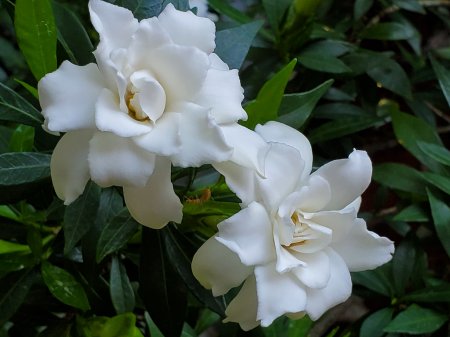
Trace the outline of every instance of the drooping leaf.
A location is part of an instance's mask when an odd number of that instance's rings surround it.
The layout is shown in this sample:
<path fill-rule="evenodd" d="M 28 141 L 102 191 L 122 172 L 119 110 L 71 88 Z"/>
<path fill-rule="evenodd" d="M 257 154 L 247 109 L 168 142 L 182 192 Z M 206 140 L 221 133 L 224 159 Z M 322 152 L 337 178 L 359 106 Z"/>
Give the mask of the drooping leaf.
<path fill-rule="evenodd" d="M 284 95 L 280 107 L 278 121 L 282 122 L 295 128 L 300 128 L 309 117 L 320 98 L 325 94 L 335 80 L 330 79 L 313 89 L 309 91 L 301 93 L 291 94 Z"/>
<path fill-rule="evenodd" d="M 447 166 L 450 166 L 450 151 L 448 150 L 444 147 L 436 144 L 419 141 L 418 144 L 419 148 L 427 155 L 431 158 L 438 162 Z"/>
<path fill-rule="evenodd" d="M 285 88 L 290 78 L 297 61 L 294 59 L 265 83 L 259 92 L 255 100 L 246 105 L 245 108 L 248 114 L 248 120 L 242 123 L 242 124 L 253 130 L 255 126 L 277 118 L 278 112 L 283 96 Z"/>
<path fill-rule="evenodd" d="M 66 209 L 64 216 L 64 221 L 63 225 L 65 241 L 64 248 L 64 253 L 67 254 L 74 248 L 77 243 L 89 230 L 94 224 L 99 204 L 100 194 L 100 188 L 92 182 L 89 182 L 86 186 L 83 194 L 71 204 Z"/>
<path fill-rule="evenodd" d="M 450 195 L 450 178 L 447 177 L 442 175 L 430 172 L 423 172 L 422 175 L 424 179 L 428 182 L 446 193 Z"/>
<path fill-rule="evenodd" d="M 448 319 L 448 315 L 440 313 L 434 310 L 423 308 L 415 304 L 413 304 L 396 316 L 388 325 L 384 330 L 386 332 L 400 333 L 417 334 L 422 334 L 431 333 L 439 329 Z"/>
<path fill-rule="evenodd" d="M 53 265 L 46 261 L 42 263 L 41 268 L 42 277 L 49 290 L 55 298 L 67 305 L 80 309 L 84 311 L 91 309 L 85 292 L 82 286 L 78 282 L 70 273 L 63 269 Z"/>
<path fill-rule="evenodd" d="M 431 56 L 430 57 L 431 63 L 433 67 L 435 73 L 437 77 L 442 91 L 446 99 L 449 106 L 450 106 L 450 71 L 446 68 L 444 66 Z"/>
<path fill-rule="evenodd" d="M 132 312 L 134 308 L 135 304 L 135 299 L 134 292 L 127 274 L 125 267 L 122 265 L 117 256 L 112 259 L 110 274 L 110 293 L 112 302 L 115 309 L 118 314 L 121 314 L 127 312 Z"/>
<path fill-rule="evenodd" d="M 411 28 L 410 26 L 406 25 L 396 22 L 383 22 L 381 23 L 377 23 L 366 28 L 360 33 L 360 37 L 365 39 L 388 40 L 405 40 L 409 39 L 413 37 L 415 32 Z"/>
<path fill-rule="evenodd" d="M 56 28 L 50 1 L 48 0 L 17 0 L 15 6 L 15 29 L 19 46 L 34 76 L 37 80 L 41 79 L 44 75 L 55 70 L 57 65 L 56 60 L 56 49 L 57 35 Z"/>
<path fill-rule="evenodd" d="M 264 22 L 259 20 L 238 26 L 238 27 L 231 28 L 219 31 L 216 34 L 216 46 L 215 53 L 226 63 L 227 63 L 230 69 L 240 69 L 243 62 L 256 35 Z"/>
<path fill-rule="evenodd" d="M 426 185 L 419 171 L 418 171 L 413 168 L 403 164 L 391 163 L 384 163 L 375 166 L 373 172 L 373 179 L 380 184 L 390 188 L 412 193 L 421 194 L 425 194 L 425 189 Z"/>
<path fill-rule="evenodd" d="M 364 321 L 361 326 L 360 333 L 359 337 L 379 337 L 383 336 L 384 332 L 383 331 L 385 327 L 389 324 L 392 319 L 393 313 L 393 308 L 384 308 L 377 311 L 368 316 Z"/>
<path fill-rule="evenodd" d="M 450 208 L 445 201 L 442 200 L 432 192 L 428 190 L 428 194 L 431 211 L 436 231 L 441 243 L 446 251 L 448 256 L 450 256 Z"/>
<path fill-rule="evenodd" d="M 31 105 L 28 101 L 11 89 L 0 82 L 0 120 L 9 121 L 26 124 L 26 125 L 37 126 L 41 125 L 43 122 L 43 118 L 39 111 Z"/>
<path fill-rule="evenodd" d="M 50 177 L 50 155 L 42 153 L 24 152 L 13 153 L 8 153 L 0 154 L 0 185 L 9 186 L 18 185 L 33 182 Z"/>

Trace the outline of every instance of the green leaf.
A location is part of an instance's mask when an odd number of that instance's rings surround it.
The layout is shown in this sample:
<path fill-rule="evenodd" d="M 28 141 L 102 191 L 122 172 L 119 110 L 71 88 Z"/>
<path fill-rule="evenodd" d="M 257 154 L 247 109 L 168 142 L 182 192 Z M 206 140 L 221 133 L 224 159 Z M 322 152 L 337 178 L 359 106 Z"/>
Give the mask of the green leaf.
<path fill-rule="evenodd" d="M 163 1 L 161 0 L 108 0 L 122 7 L 129 9 L 138 20 L 146 19 L 155 16 L 159 15 L 161 11 L 165 6 L 163 8 Z"/>
<path fill-rule="evenodd" d="M 21 96 L 11 89 L 0 82 L 0 120 L 9 121 L 20 123 L 33 126 L 40 126 L 43 122 L 43 118 L 39 111 L 26 100 Z"/>
<path fill-rule="evenodd" d="M 367 70 L 367 74 L 376 82 L 378 86 L 383 87 L 395 93 L 408 99 L 412 99 L 411 85 L 408 76 L 400 65 L 395 61 L 391 59 L 387 58 L 383 58 L 382 62 L 376 61 Z"/>
<path fill-rule="evenodd" d="M 418 144 L 419 148 L 427 155 L 434 160 L 444 165 L 449 166 L 450 166 L 450 151 L 448 150 L 444 147 L 436 144 L 419 141 Z"/>
<path fill-rule="evenodd" d="M 144 227 L 142 233 L 142 248 L 140 262 L 140 282 L 139 293 L 142 300 L 151 317 L 157 326 L 166 337 L 175 337 L 180 336 L 183 326 L 186 311 L 187 301 L 187 294 L 184 285 L 168 260 L 165 251 L 164 243 L 161 231 Z"/>
<path fill-rule="evenodd" d="M 426 181 L 443 191 L 448 194 L 450 194 L 450 178 L 443 176 L 442 175 L 430 172 L 423 172 L 422 175 Z"/>
<path fill-rule="evenodd" d="M 430 220 L 427 213 L 420 205 L 414 204 L 405 208 L 395 215 L 392 220 L 394 221 L 415 222 L 427 222 Z"/>
<path fill-rule="evenodd" d="M 423 308 L 415 304 L 413 304 L 396 316 L 384 330 L 386 332 L 414 334 L 419 334 L 432 333 L 441 327 L 448 319 L 447 315 L 438 312 L 430 309 Z"/>
<path fill-rule="evenodd" d="M 390 274 L 390 270 L 391 266 L 388 264 L 380 267 L 374 270 L 353 273 L 351 274 L 353 283 L 361 285 L 375 292 L 385 296 L 390 297 L 394 293 L 392 277 Z"/>
<path fill-rule="evenodd" d="M 322 118 L 336 120 L 343 118 L 350 117 L 354 118 L 357 117 L 362 117 L 374 116 L 360 107 L 356 105 L 347 103 L 342 103 L 333 103 L 323 104 L 314 109 L 314 118 Z"/>
<path fill-rule="evenodd" d="M 380 184 L 387 187 L 398 190 L 418 194 L 426 194 L 425 190 L 426 184 L 422 178 L 421 173 L 413 168 L 403 164 L 391 163 L 384 163 L 375 166 L 373 170 L 373 180 L 377 181 Z"/>
<path fill-rule="evenodd" d="M 57 33 L 53 15 L 51 5 L 49 0 L 17 0 L 15 6 L 15 28 L 18 44 L 35 78 L 39 80 L 46 74 L 55 70 L 57 65 L 56 60 L 56 51 Z"/>
<path fill-rule="evenodd" d="M 335 80 L 330 79 L 313 89 L 309 91 L 301 93 L 291 94 L 284 95 L 279 110 L 279 114 L 278 121 L 279 121 L 297 129 L 301 127 L 310 116 L 314 108 L 321 97 L 325 94 Z"/>
<path fill-rule="evenodd" d="M 106 225 L 103 229 L 97 244 L 97 248 L 96 259 L 98 263 L 107 255 L 118 250 L 124 246 L 128 241 L 138 230 L 140 226 L 132 217 L 127 209 L 125 207 L 121 212 L 110 221 Z"/>
<path fill-rule="evenodd" d="M 297 61 L 294 59 L 265 83 L 259 92 L 255 100 L 246 105 L 245 108 L 248 114 L 248 120 L 241 123 L 252 130 L 257 124 L 261 124 L 271 120 L 275 120 L 278 116 L 278 112 L 283 96 L 285 88 L 290 78 Z"/>
<path fill-rule="evenodd" d="M 21 244 L 13 242 L 6 241 L 0 239 L 0 254 L 8 253 L 23 252 L 30 252 L 30 248 L 26 245 Z"/>
<path fill-rule="evenodd" d="M 368 10 L 372 7 L 374 0 L 356 0 L 354 4 L 353 13 L 355 21 L 356 20 L 358 20 L 366 14 Z"/>
<path fill-rule="evenodd" d="M 393 0 L 393 4 L 399 7 L 400 8 L 414 12 L 422 14 L 426 14 L 426 13 L 422 5 L 416 0 Z"/>
<path fill-rule="evenodd" d="M 110 293 L 112 302 L 115 309 L 118 314 L 121 314 L 127 312 L 133 312 L 135 304 L 135 299 L 134 292 L 127 274 L 125 267 L 120 263 L 119 258 L 116 256 L 112 258 L 110 274 Z"/>
<path fill-rule="evenodd" d="M 27 270 L 22 272 L 11 275 L 7 278 L 1 280 L 0 285 L 2 292 L 0 292 L 0 327 L 16 312 L 27 297 L 29 292 L 37 277 L 35 272 L 31 270 Z"/>
<path fill-rule="evenodd" d="M 219 31 L 216 34 L 216 46 L 215 53 L 228 65 L 230 69 L 240 69 L 243 62 L 256 35 L 264 22 L 260 20 L 245 24 L 232 28 Z"/>
<path fill-rule="evenodd" d="M 246 15 L 241 11 L 233 7 L 226 2 L 225 2 L 221 0 L 208 0 L 208 4 L 216 11 L 219 13 L 229 17 L 230 18 L 239 23 L 247 23 L 251 21 L 252 19 Z"/>
<path fill-rule="evenodd" d="M 404 294 L 409 280 L 413 271 L 416 258 L 416 250 L 412 241 L 412 240 L 407 238 L 400 243 L 396 248 L 395 253 L 393 257 L 393 275 L 394 285 L 396 290 L 396 294 L 400 296 Z"/>
<path fill-rule="evenodd" d="M 441 172 L 443 168 L 439 163 L 430 159 L 420 148 L 418 144 L 420 142 L 426 142 L 442 146 L 442 142 L 437 134 L 435 129 L 422 120 L 414 116 L 396 110 L 392 112 L 392 121 L 394 129 L 394 132 L 399 143 L 403 146 L 425 165 L 437 172 Z"/>
<path fill-rule="evenodd" d="M 438 198 L 435 194 L 428 190 L 428 194 L 430 206 L 435 228 L 438 236 L 443 246 L 446 251 L 448 256 L 450 256 L 450 208 L 447 203 Z"/>
<path fill-rule="evenodd" d="M 8 153 L 0 154 L 0 185 L 7 186 L 11 186 L 34 182 L 46 178 L 50 177 L 50 155 L 41 153 L 25 152 L 19 153 Z"/>
<path fill-rule="evenodd" d="M 151 337 L 165 337 L 153 321 L 147 311 L 145 311 L 144 316 L 148 330 L 148 333 L 149 331 Z"/>
<path fill-rule="evenodd" d="M 282 22 L 286 12 L 289 6 L 292 2 L 291 0 L 280 0 L 276 1 L 270 0 L 264 0 L 262 1 L 268 21 L 272 28 L 277 35 L 279 33 L 280 25 Z"/>
<path fill-rule="evenodd" d="M 18 79 L 14 79 L 14 80 L 27 90 L 34 98 L 39 99 L 39 96 L 37 88 L 25 82 Z"/>
<path fill-rule="evenodd" d="M 314 323 L 308 316 L 295 320 L 289 320 L 288 327 L 288 332 L 287 337 L 294 337 L 309 336 L 306 334 L 308 334 L 312 327 Z"/>
<path fill-rule="evenodd" d="M 32 150 L 34 143 L 35 131 L 34 127 L 23 125 L 18 125 L 14 131 L 11 137 L 9 147 L 10 152 L 28 152 Z"/>
<path fill-rule="evenodd" d="M 94 48 L 90 39 L 83 25 L 75 13 L 66 6 L 55 1 L 52 1 L 52 5 L 55 17 L 57 29 L 57 37 L 73 64 L 84 65 L 93 62 L 94 58 L 92 52 Z"/>
<path fill-rule="evenodd" d="M 13 253 L 8 253 L 0 254 L 0 275 L 3 272 L 7 273 L 22 270 L 33 266 L 36 264 L 36 260 L 33 255 L 27 252 L 17 252 Z"/>
<path fill-rule="evenodd" d="M 299 64 L 309 69 L 327 73 L 332 73 L 336 74 L 349 73 L 352 71 L 343 61 L 334 56 L 317 52 L 306 52 L 298 54 L 298 58 Z"/>
<path fill-rule="evenodd" d="M 359 337 L 379 337 L 383 336 L 384 332 L 383 331 L 386 326 L 391 322 L 393 314 L 393 308 L 384 308 L 377 311 L 368 316 L 364 321 L 361 326 L 360 333 Z"/>
<path fill-rule="evenodd" d="M 67 305 L 80 309 L 84 311 L 91 309 L 85 292 L 82 286 L 78 282 L 70 273 L 63 269 L 53 265 L 48 262 L 44 261 L 41 266 L 42 277 L 49 290 L 55 298 Z"/>
<path fill-rule="evenodd" d="M 402 302 L 421 302 L 425 303 L 446 302 L 450 302 L 450 284 L 447 283 L 439 286 L 427 287 L 408 294 L 401 298 Z"/>
<path fill-rule="evenodd" d="M 99 336 L 100 337 L 142 337 L 142 335 L 135 325 L 136 323 L 136 316 L 132 313 L 126 313 L 119 315 L 107 320 L 104 325 Z"/>
<path fill-rule="evenodd" d="M 96 218 L 96 214 L 98 209 L 100 196 L 100 188 L 92 182 L 89 182 L 86 186 L 83 194 L 66 208 L 63 226 L 65 239 L 64 250 L 64 254 L 68 254 L 74 248 L 77 243 L 89 230 L 93 225 Z"/>
<path fill-rule="evenodd" d="M 415 32 L 410 26 L 396 22 L 385 22 L 381 23 L 377 23 L 366 28 L 360 33 L 360 37 L 365 39 L 388 40 L 408 40 L 414 36 Z"/>
<path fill-rule="evenodd" d="M 430 55 L 430 57 L 429 57 L 435 73 L 437 77 L 442 91 L 446 99 L 449 106 L 450 106 L 450 71 L 441 64 Z"/>

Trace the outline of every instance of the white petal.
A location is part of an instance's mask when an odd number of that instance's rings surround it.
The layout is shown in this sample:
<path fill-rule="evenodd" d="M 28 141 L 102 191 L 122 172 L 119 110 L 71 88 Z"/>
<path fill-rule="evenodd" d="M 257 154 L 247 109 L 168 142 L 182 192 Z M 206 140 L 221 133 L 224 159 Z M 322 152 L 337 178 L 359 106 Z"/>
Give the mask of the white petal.
<path fill-rule="evenodd" d="M 304 162 L 303 170 L 298 172 L 297 175 L 300 176 L 299 181 L 301 182 L 309 175 L 311 171 L 313 158 L 311 146 L 307 138 L 297 130 L 282 123 L 274 121 L 270 121 L 263 125 L 256 125 L 255 131 L 263 137 L 268 142 L 276 142 L 286 144 L 298 150 Z"/>
<path fill-rule="evenodd" d="M 171 180 L 171 168 L 170 161 L 162 157 L 157 157 L 155 163 L 155 168 L 153 173 L 147 183 L 144 187 L 133 187 L 127 186 L 123 188 L 125 202 L 130 212 L 134 219 L 143 225 L 156 229 L 162 228 L 170 221 L 180 223 L 182 219 L 182 205 L 177 195 L 175 194 Z"/>
<path fill-rule="evenodd" d="M 114 5 L 104 1 L 96 0 L 89 0 L 89 8 L 91 21 L 100 36 L 101 47 L 108 56 L 114 49 L 125 48 L 129 45 L 131 37 L 138 28 L 138 22 L 134 17 L 131 11 L 125 8 Z"/>
<path fill-rule="evenodd" d="M 255 267 L 255 272 L 257 288 L 258 304 L 258 308 L 257 319 L 260 320 L 263 327 L 269 326 L 276 318 L 287 313 L 297 313 L 305 310 L 306 300 L 306 295 L 305 290 L 294 276 L 290 273 L 278 273 L 275 268 L 275 263 L 262 266 Z"/>
<path fill-rule="evenodd" d="M 229 69 L 228 65 L 224 62 L 222 60 L 217 54 L 213 53 L 209 54 L 209 56 L 211 64 L 211 68 L 213 68 L 217 70 L 229 70 Z"/>
<path fill-rule="evenodd" d="M 185 101 L 193 101 L 204 83 L 210 64 L 209 58 L 206 54 L 195 48 L 176 45 L 172 44 L 168 44 L 153 50 L 147 54 L 147 64 L 145 68 L 151 70 L 155 77 L 157 78 L 164 89 L 167 97 L 167 104 L 166 111 L 173 111 L 172 104 Z"/>
<path fill-rule="evenodd" d="M 350 155 L 348 159 L 335 160 L 328 163 L 321 167 L 311 175 L 318 175 L 325 179 L 330 184 L 331 196 L 330 202 L 326 205 L 324 209 L 329 210 L 338 210 L 344 208 L 362 194 L 368 186 L 370 182 L 372 171 L 372 167 L 370 159 L 365 151 L 354 150 Z"/>
<path fill-rule="evenodd" d="M 56 193 L 59 198 L 63 200 L 66 205 L 70 204 L 82 194 L 86 184 L 90 178 L 88 162 L 89 142 L 93 133 L 92 131 L 73 131 L 65 134 L 57 144 L 53 152 L 50 165 L 53 185 Z"/>
<path fill-rule="evenodd" d="M 226 141 L 233 149 L 233 154 L 229 160 L 237 164 L 257 171 L 260 175 L 264 175 L 264 160 L 270 147 L 258 134 L 251 130 L 236 123 L 232 123 L 221 127 L 223 133 Z"/>
<path fill-rule="evenodd" d="M 225 294 L 232 288 L 239 286 L 252 272 L 253 268 L 244 265 L 236 254 L 218 241 L 215 236 L 207 240 L 199 249 L 195 254 L 192 261 L 192 268 L 193 274 L 202 285 L 208 289 L 212 289 L 213 296 L 219 296 Z"/>
<path fill-rule="evenodd" d="M 265 208 L 260 204 L 253 202 L 246 208 L 226 220 L 218 224 L 218 228 L 219 232 L 217 236 L 217 240 L 236 253 L 244 264 L 249 266 L 254 265 L 267 263 L 275 259 L 275 249 L 272 232 L 272 224 Z"/>
<path fill-rule="evenodd" d="M 346 265 L 342 258 L 331 249 L 327 248 L 325 251 L 329 257 L 330 261 L 330 278 L 326 287 L 321 289 L 307 288 L 307 301 L 306 310 L 309 316 L 313 320 L 317 320 L 326 311 L 334 306 L 343 302 L 351 295 L 352 286 L 350 274 Z"/>
<path fill-rule="evenodd" d="M 296 256 L 298 259 L 304 262 L 304 265 L 294 268 L 291 272 L 306 286 L 310 288 L 318 289 L 323 288 L 328 284 L 330 277 L 330 262 L 329 258 L 327 254 L 321 251 L 311 254 L 303 254 L 297 253 Z"/>
<path fill-rule="evenodd" d="M 211 20 L 197 16 L 190 11 L 184 12 L 176 10 L 172 4 L 168 4 L 161 14 L 158 17 L 161 24 L 169 33 L 173 41 L 177 44 L 189 46 L 194 46 L 202 50 L 207 53 L 211 53 L 215 48 L 215 25 Z"/>
<path fill-rule="evenodd" d="M 59 131 L 63 132 L 81 129 L 95 128 L 94 120 L 95 104 L 100 93 L 105 86 L 101 75 L 96 65 L 92 63 L 85 66 L 77 66 L 65 60 L 57 70 L 45 76 L 39 81 L 38 86 L 39 98 L 42 109 L 42 113 L 46 120 L 46 126 L 51 131 Z"/>
<path fill-rule="evenodd" d="M 303 261 L 297 258 L 294 254 L 298 254 L 298 253 L 282 245 L 276 244 L 277 260 L 276 267 L 277 273 L 284 273 L 288 272 L 293 269 L 306 264 Z"/>
<path fill-rule="evenodd" d="M 243 330 L 247 331 L 257 327 L 261 322 L 256 320 L 258 303 L 255 277 L 252 274 L 244 283 L 236 297 L 230 302 L 225 311 L 226 317 L 223 322 L 237 322 Z"/>
<path fill-rule="evenodd" d="M 138 137 L 134 137 L 133 139 L 136 144 L 147 151 L 163 156 L 169 156 L 177 154 L 181 151 L 180 127 L 181 121 L 181 113 L 166 112 L 155 124 L 153 128 L 150 132 Z"/>
<path fill-rule="evenodd" d="M 264 178 L 258 177 L 258 186 L 261 197 L 265 205 L 272 210 L 276 210 L 284 199 L 293 192 L 299 181 L 299 173 L 303 171 L 304 163 L 297 149 L 281 143 L 270 143 L 270 147 L 267 153 L 264 163 Z"/>
<path fill-rule="evenodd" d="M 351 271 L 360 271 L 373 269 L 391 260 L 394 250 L 394 246 L 392 241 L 385 237 L 381 237 L 375 233 L 367 230 L 367 226 L 363 219 L 356 219 L 353 226 L 348 233 L 346 238 L 331 245 L 336 252 L 341 256 Z"/>
<path fill-rule="evenodd" d="M 121 111 L 115 96 L 110 90 L 104 88 L 99 97 L 96 106 L 95 119 L 96 125 L 99 130 L 107 132 L 111 132 L 120 137 L 131 137 L 141 135 L 147 133 L 151 130 L 151 125 L 147 122 L 141 122 L 137 121 L 122 111 Z"/>
<path fill-rule="evenodd" d="M 302 236 L 296 239 L 289 248 L 297 252 L 304 253 L 315 253 L 323 249 L 329 245 L 332 241 L 332 231 L 330 228 L 317 224 L 312 221 L 304 219 L 302 222 L 306 223 L 308 227 L 302 234 Z M 295 241 L 299 242 L 296 245 Z"/>
<path fill-rule="evenodd" d="M 108 132 L 96 132 L 90 142 L 90 150 L 88 158 L 91 176 L 92 180 L 102 187 L 115 186 L 144 186 L 154 169 L 155 155 L 148 152 L 140 148 L 127 138 L 122 138 Z"/>
<path fill-rule="evenodd" d="M 203 86 L 195 100 L 196 103 L 205 107 L 211 108 L 211 113 L 218 124 L 235 122 L 240 119 L 247 120 L 247 115 L 241 104 L 244 97 L 237 69 L 231 70 L 219 70 L 212 68 L 210 68 L 207 73 Z"/>
<path fill-rule="evenodd" d="M 332 229 L 332 242 L 338 242 L 347 237 L 350 231 L 354 227 L 354 223 L 357 219 L 356 216 L 356 212 L 351 208 L 348 212 L 328 211 L 320 212 L 310 215 L 312 216 L 308 219 L 312 222 L 317 224 Z"/>
<path fill-rule="evenodd" d="M 209 115 L 207 110 L 194 104 L 185 104 L 176 108 L 179 113 L 179 138 L 181 147 L 179 152 L 171 156 L 172 161 L 174 165 L 184 167 L 194 166 L 197 167 L 208 163 L 224 161 L 231 157 L 233 149 L 227 145 L 220 127 L 213 121 Z"/>

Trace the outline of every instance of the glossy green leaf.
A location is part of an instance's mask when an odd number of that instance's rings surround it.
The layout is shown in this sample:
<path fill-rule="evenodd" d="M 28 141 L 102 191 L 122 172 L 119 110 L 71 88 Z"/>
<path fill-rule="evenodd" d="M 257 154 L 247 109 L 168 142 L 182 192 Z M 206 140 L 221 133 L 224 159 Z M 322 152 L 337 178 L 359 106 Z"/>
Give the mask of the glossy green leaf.
<path fill-rule="evenodd" d="M 93 225 L 95 221 L 100 197 L 100 188 L 92 182 L 89 182 L 86 186 L 83 194 L 66 208 L 63 225 L 65 241 L 64 248 L 64 254 L 68 254 L 73 249 L 77 243 L 89 230 Z"/>
<path fill-rule="evenodd" d="M 86 30 L 74 11 L 70 10 L 66 5 L 54 1 L 52 2 L 57 30 L 57 37 L 73 64 L 84 65 L 93 62 L 94 60 L 92 52 L 94 48 Z"/>
<path fill-rule="evenodd" d="M 33 255 L 29 252 L 16 252 L 0 254 L 0 273 L 7 273 L 22 270 L 33 266 L 36 264 L 36 260 Z"/>
<path fill-rule="evenodd" d="M 55 70 L 57 65 L 56 60 L 56 51 L 57 33 L 50 0 L 17 0 L 15 6 L 15 29 L 19 46 L 34 76 L 37 80 L 41 79 L 44 75 Z"/>
<path fill-rule="evenodd" d="M 396 22 L 385 22 L 381 23 L 377 23 L 368 27 L 361 32 L 360 37 L 365 39 L 388 40 L 405 40 L 409 39 L 413 37 L 415 33 L 413 29 L 409 26 Z"/>
<path fill-rule="evenodd" d="M 442 175 L 430 172 L 423 172 L 422 175 L 425 180 L 436 187 L 448 194 L 450 194 L 450 178 L 443 176 Z"/>
<path fill-rule="evenodd" d="M 39 96 L 37 88 L 23 81 L 18 79 L 14 79 L 14 80 L 27 90 L 34 98 L 39 99 Z"/>
<path fill-rule="evenodd" d="M 393 314 L 393 308 L 384 308 L 369 315 L 363 322 L 361 326 L 360 331 L 359 337 L 382 337 L 384 333 L 383 331 L 386 326 L 391 322 Z"/>
<path fill-rule="evenodd" d="M 113 317 L 107 320 L 104 325 L 99 336 L 100 337 L 144 337 L 136 327 L 136 316 L 132 313 L 125 313 L 120 315 Z"/>
<path fill-rule="evenodd" d="M 306 52 L 298 55 L 298 61 L 300 65 L 305 67 L 309 69 L 315 70 L 321 72 L 339 74 L 346 73 L 350 73 L 352 70 L 342 61 L 338 58 L 328 54 L 311 52 Z"/>
<path fill-rule="evenodd" d="M 356 21 L 357 20 L 358 20 L 366 14 L 368 10 L 372 7 L 374 0 L 357 0 L 354 2 L 353 15 Z"/>
<path fill-rule="evenodd" d="M 367 74 L 376 82 L 378 86 L 383 87 L 391 91 L 408 99 L 412 99 L 411 85 L 408 76 L 400 65 L 395 61 L 391 59 L 387 58 L 383 58 L 382 62 L 377 62 L 371 65 L 367 70 Z"/>
<path fill-rule="evenodd" d="M 228 65 L 230 69 L 240 69 L 241 66 L 257 33 L 263 24 L 263 21 L 254 21 L 240 26 L 219 31 L 216 34 L 216 46 L 215 53 Z"/>
<path fill-rule="evenodd" d="M 426 193 L 425 189 L 426 185 L 422 177 L 420 172 L 411 167 L 402 164 L 392 163 L 383 163 L 375 166 L 373 170 L 373 179 L 380 184 L 396 190 L 419 194 L 424 194 Z"/>
<path fill-rule="evenodd" d="M 67 305 L 80 309 L 84 311 L 90 309 L 90 306 L 85 292 L 82 286 L 78 282 L 70 273 L 63 269 L 46 262 L 42 262 L 41 269 L 42 277 L 49 290 L 55 298 Z"/>
<path fill-rule="evenodd" d="M 0 285 L 1 289 L 3 289 L 0 293 L 0 325 L 3 325 L 19 308 L 27 297 L 30 290 L 37 278 L 35 272 L 31 270 L 26 270 L 19 273 L 17 273 L 1 280 Z"/>
<path fill-rule="evenodd" d="M 11 137 L 9 147 L 10 152 L 28 152 L 32 151 L 34 142 L 35 132 L 35 128 L 30 126 L 24 125 L 18 125 L 14 131 Z"/>
<path fill-rule="evenodd" d="M 119 315 L 126 312 L 132 312 L 134 308 L 135 304 L 135 299 L 134 292 L 127 274 L 125 267 L 122 265 L 117 256 L 112 259 L 110 274 L 110 292 L 111 298 L 114 308 Z"/>
<path fill-rule="evenodd" d="M 248 114 L 248 120 L 241 123 L 252 130 L 258 124 L 262 124 L 268 121 L 277 119 L 278 111 L 282 100 L 285 88 L 290 78 L 297 61 L 294 59 L 277 73 L 263 85 L 255 100 L 247 104 L 245 108 Z"/>
<path fill-rule="evenodd" d="M 43 122 L 43 118 L 39 111 L 25 99 L 14 91 L 0 82 L 0 120 L 9 121 L 20 123 L 33 126 L 40 126 Z"/>
<path fill-rule="evenodd" d="M 33 182 L 50 177 L 50 155 L 42 153 L 24 152 L 20 152 L 18 153 L 8 153 L 0 154 L 0 185 L 9 186 L 18 185 Z"/>
<path fill-rule="evenodd" d="M 403 209 L 393 217 L 393 221 L 415 222 L 427 222 L 430 220 L 428 214 L 420 205 L 414 204 Z"/>
<path fill-rule="evenodd" d="M 438 162 L 447 166 L 450 166 L 450 151 L 448 150 L 444 147 L 436 144 L 419 141 L 418 144 L 419 148 L 427 155 L 434 160 Z"/>
<path fill-rule="evenodd" d="M 0 239 L 0 254 L 8 253 L 21 252 L 30 252 L 30 248 L 26 245 L 21 244 L 13 242 L 6 241 Z"/>
<path fill-rule="evenodd" d="M 428 194 L 431 211 L 434 222 L 434 226 L 440 241 L 446 251 L 448 256 L 450 256 L 450 208 L 445 201 L 442 200 L 432 192 L 428 190 Z"/>
<path fill-rule="evenodd" d="M 398 111 L 392 111 L 392 123 L 394 128 L 394 132 L 399 143 L 403 146 L 425 165 L 438 172 L 442 171 L 442 168 L 440 164 L 433 160 L 421 150 L 418 144 L 420 142 L 426 142 L 442 146 L 442 142 L 437 134 L 435 129 L 425 122 L 417 117 Z"/>
<path fill-rule="evenodd" d="M 418 334 L 432 333 L 438 329 L 448 320 L 448 316 L 446 315 L 430 309 L 423 308 L 415 304 L 413 304 L 399 314 L 398 314 L 384 330 L 386 332 Z"/>
<path fill-rule="evenodd" d="M 446 302 L 450 302 L 450 284 L 447 283 L 439 286 L 429 287 L 424 288 L 408 294 L 402 297 L 402 302 L 418 302 L 425 303 Z"/>
<path fill-rule="evenodd" d="M 431 56 L 430 57 L 431 63 L 433 67 L 435 73 L 437 77 L 442 91 L 450 107 L 450 71 L 440 63 Z"/>
<path fill-rule="evenodd" d="M 127 209 L 125 207 L 118 215 L 111 219 L 102 230 L 97 246 L 96 260 L 99 262 L 107 255 L 118 250 L 124 246 L 127 242 L 138 230 L 140 226 L 132 217 Z"/>
<path fill-rule="evenodd" d="M 394 292 L 392 283 L 393 283 L 391 274 L 390 265 L 384 265 L 374 270 L 353 273 L 351 274 L 353 283 L 361 285 L 379 294 L 390 297 Z"/>
<path fill-rule="evenodd" d="M 278 121 L 282 122 L 295 128 L 300 128 L 310 116 L 317 103 L 330 87 L 334 81 L 333 80 L 329 80 L 309 91 L 301 93 L 291 94 L 284 95 L 280 107 Z"/>

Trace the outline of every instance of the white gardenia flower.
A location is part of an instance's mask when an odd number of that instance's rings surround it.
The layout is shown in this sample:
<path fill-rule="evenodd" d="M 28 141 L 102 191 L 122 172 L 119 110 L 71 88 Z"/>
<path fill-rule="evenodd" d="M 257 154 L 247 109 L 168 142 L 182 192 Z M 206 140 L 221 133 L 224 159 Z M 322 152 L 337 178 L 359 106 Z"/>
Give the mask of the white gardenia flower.
<path fill-rule="evenodd" d="M 97 63 L 79 67 L 65 60 L 56 71 L 45 76 L 38 84 L 40 102 L 45 119 L 44 128 L 50 132 L 66 132 L 54 150 L 51 163 L 51 173 L 56 194 L 68 205 L 82 193 L 88 180 L 92 180 L 102 187 L 123 186 L 125 201 L 133 217 L 142 224 L 158 229 L 170 221 L 180 222 L 182 215 L 182 205 L 174 192 L 171 180 L 171 164 L 184 167 L 226 160 L 231 157 L 248 166 L 257 166 L 257 158 L 251 154 L 235 158 L 246 151 L 233 151 L 234 145 L 254 138 L 250 131 L 235 123 L 247 117 L 241 106 L 243 92 L 237 70 L 231 70 L 213 51 L 215 47 L 215 24 L 208 19 L 199 17 L 190 12 L 177 11 L 170 3 L 159 16 L 138 21 L 129 10 L 98 0 L 90 0 L 89 7 L 92 22 L 100 37 L 100 43 L 94 53 Z"/>
<path fill-rule="evenodd" d="M 367 230 L 365 221 L 357 217 L 362 193 L 370 183 L 372 168 L 370 159 L 364 151 L 353 151 L 347 159 L 332 161 L 312 173 L 312 152 L 308 140 L 296 130 L 277 122 L 271 122 L 257 126 L 256 131 L 271 146 L 265 157 L 265 179 L 251 170 L 230 162 L 214 165 L 225 176 L 228 186 L 242 199 L 242 210 L 218 225 L 218 233 L 204 243 L 193 258 L 192 267 L 193 273 L 203 286 L 212 289 L 214 295 L 218 296 L 243 283 L 242 288 L 226 309 L 227 321 L 238 322 L 245 331 L 260 325 L 267 326 L 283 314 L 296 319 L 306 314 L 315 321 L 328 309 L 346 300 L 351 294 L 352 285 L 349 271 L 360 271 L 375 268 L 391 260 L 394 247 L 390 240 Z"/>

